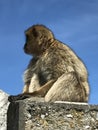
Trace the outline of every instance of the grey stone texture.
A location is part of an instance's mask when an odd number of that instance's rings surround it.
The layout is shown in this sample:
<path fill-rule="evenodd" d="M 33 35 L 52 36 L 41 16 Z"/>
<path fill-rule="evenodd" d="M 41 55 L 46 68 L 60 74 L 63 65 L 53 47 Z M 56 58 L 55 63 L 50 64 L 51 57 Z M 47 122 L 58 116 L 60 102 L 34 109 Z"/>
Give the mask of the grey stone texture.
<path fill-rule="evenodd" d="M 8 114 L 7 130 L 98 130 L 98 105 L 91 105 L 84 103 L 78 103 L 66 102 L 62 102 L 48 103 L 44 102 L 44 99 L 35 97 L 35 98 L 26 99 L 22 101 L 20 101 L 14 102 L 9 105 Z"/>
<path fill-rule="evenodd" d="M 7 128 L 7 124 L 6 126 L 7 122 L 7 110 L 9 105 L 8 98 L 8 94 L 4 92 L 1 90 L 0 91 L 0 130 L 6 130 Z"/>

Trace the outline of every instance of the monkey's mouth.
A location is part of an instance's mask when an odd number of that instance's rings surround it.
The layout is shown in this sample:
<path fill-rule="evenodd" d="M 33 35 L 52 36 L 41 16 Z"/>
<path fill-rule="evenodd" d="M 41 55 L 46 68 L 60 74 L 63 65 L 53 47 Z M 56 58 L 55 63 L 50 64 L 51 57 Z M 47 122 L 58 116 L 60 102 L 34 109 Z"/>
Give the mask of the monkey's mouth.
<path fill-rule="evenodd" d="M 23 49 L 25 53 L 28 53 L 29 52 L 28 48 L 24 46 L 24 48 Z"/>
<path fill-rule="evenodd" d="M 26 54 L 32 55 L 33 54 L 32 50 L 27 47 L 24 47 L 23 49 Z"/>

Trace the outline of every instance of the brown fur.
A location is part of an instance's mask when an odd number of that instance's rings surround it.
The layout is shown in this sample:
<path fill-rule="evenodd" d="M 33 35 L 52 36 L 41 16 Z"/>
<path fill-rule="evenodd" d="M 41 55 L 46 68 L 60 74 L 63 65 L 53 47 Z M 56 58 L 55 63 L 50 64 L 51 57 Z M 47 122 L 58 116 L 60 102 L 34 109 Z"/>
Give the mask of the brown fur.
<path fill-rule="evenodd" d="M 83 63 L 69 47 L 56 39 L 55 38 L 53 34 L 49 29 L 42 25 L 35 25 L 31 27 L 25 32 L 26 36 L 26 42 L 24 46 L 24 52 L 33 56 L 24 74 L 24 81 L 25 85 L 23 90 L 23 94 L 22 94 L 15 96 L 10 96 L 8 100 L 13 101 L 23 99 L 28 97 L 37 96 L 45 97 L 45 101 L 49 102 L 49 101 L 53 102 L 54 101 L 61 101 L 59 100 L 65 101 L 84 102 L 88 101 L 89 92 L 88 77 L 86 68 Z"/>

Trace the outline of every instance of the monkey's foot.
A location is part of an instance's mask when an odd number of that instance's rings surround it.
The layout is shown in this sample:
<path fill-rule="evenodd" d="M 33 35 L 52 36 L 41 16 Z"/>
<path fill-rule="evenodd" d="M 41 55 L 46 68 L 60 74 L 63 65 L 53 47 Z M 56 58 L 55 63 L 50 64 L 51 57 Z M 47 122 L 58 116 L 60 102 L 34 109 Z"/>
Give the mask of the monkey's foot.
<path fill-rule="evenodd" d="M 18 94 L 20 95 L 16 95 L 14 96 L 12 95 L 8 97 L 8 101 L 10 102 L 14 102 L 18 100 L 22 100 L 28 98 L 32 97 L 30 96 L 32 95 L 24 94 Z"/>

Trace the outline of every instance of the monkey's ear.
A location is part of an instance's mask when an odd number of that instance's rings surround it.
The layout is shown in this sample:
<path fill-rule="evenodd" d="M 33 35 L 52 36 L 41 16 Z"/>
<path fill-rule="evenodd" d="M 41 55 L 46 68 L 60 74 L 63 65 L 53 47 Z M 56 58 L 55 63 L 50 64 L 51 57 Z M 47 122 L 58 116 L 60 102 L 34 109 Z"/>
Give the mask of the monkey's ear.
<path fill-rule="evenodd" d="M 33 27 L 32 32 L 35 37 L 38 37 L 39 36 L 39 32 L 35 29 L 37 28 L 34 28 Z"/>

